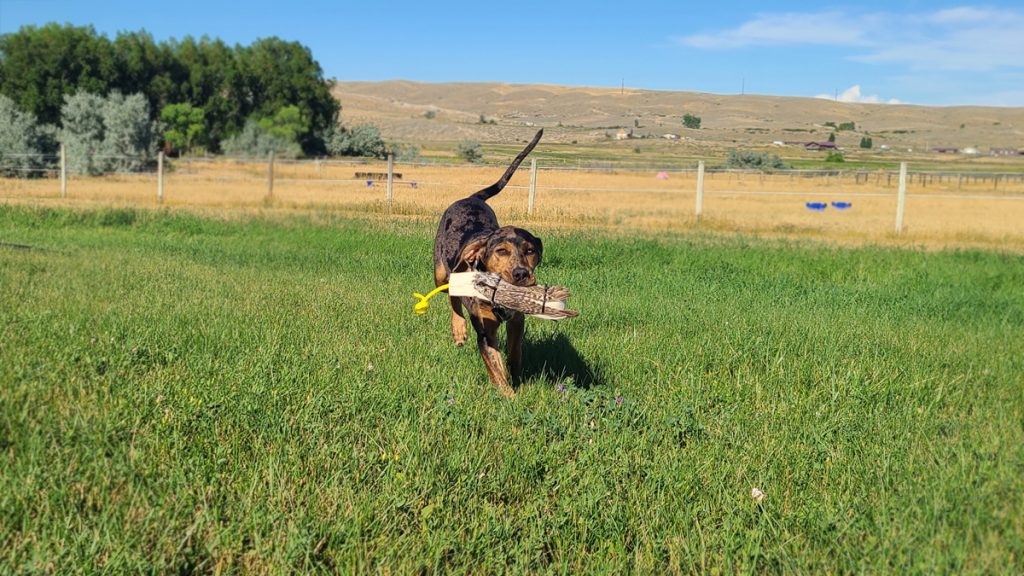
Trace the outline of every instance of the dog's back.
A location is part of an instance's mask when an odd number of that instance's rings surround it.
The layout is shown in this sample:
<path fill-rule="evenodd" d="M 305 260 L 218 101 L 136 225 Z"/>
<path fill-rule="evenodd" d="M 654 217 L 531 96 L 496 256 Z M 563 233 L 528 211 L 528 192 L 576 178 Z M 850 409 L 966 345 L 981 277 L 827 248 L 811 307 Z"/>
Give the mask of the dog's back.
<path fill-rule="evenodd" d="M 535 147 L 543 135 L 543 128 L 512 162 L 501 178 L 493 184 L 463 199 L 457 201 L 448 207 L 442 216 L 435 239 L 434 253 L 435 277 L 442 269 L 445 282 L 449 273 L 457 266 L 461 251 L 471 240 L 489 234 L 498 228 L 497 218 L 493 210 L 485 201 L 501 192 L 525 158 Z"/>

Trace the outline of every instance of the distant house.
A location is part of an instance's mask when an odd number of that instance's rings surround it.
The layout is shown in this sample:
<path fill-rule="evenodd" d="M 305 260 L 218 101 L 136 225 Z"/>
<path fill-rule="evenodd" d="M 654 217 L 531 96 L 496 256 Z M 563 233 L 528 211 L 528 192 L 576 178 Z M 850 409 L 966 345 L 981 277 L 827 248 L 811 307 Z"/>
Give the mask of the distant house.
<path fill-rule="evenodd" d="M 620 128 L 616 134 L 615 137 L 616 140 L 624 140 L 629 139 L 633 137 L 633 128 Z"/>
<path fill-rule="evenodd" d="M 1020 151 L 1018 149 L 1010 148 L 994 148 L 989 151 L 992 156 L 1015 156 L 1020 155 Z"/>
<path fill-rule="evenodd" d="M 835 150 L 838 148 L 835 142 L 807 142 L 803 144 L 803 145 L 806 150 L 810 151 L 831 150 Z"/>
<path fill-rule="evenodd" d="M 933 147 L 932 152 L 940 154 L 957 154 L 961 151 L 955 147 Z"/>
<path fill-rule="evenodd" d="M 968 155 L 975 156 L 980 154 L 980 151 L 975 147 L 967 147 L 961 150 L 961 152 L 966 155 Z"/>

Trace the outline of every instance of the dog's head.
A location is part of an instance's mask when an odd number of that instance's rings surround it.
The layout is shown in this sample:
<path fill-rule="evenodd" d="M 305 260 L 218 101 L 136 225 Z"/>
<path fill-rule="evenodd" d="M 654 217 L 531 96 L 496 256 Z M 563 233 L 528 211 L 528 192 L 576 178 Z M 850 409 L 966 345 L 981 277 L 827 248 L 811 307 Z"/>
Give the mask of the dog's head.
<path fill-rule="evenodd" d="M 473 241 L 463 249 L 462 260 L 468 263 L 478 262 L 480 268 L 488 272 L 497 273 L 505 281 L 518 286 L 532 286 L 536 284 L 534 270 L 541 263 L 543 248 L 541 240 L 524 229 L 507 226 L 499 229 L 485 237 Z"/>

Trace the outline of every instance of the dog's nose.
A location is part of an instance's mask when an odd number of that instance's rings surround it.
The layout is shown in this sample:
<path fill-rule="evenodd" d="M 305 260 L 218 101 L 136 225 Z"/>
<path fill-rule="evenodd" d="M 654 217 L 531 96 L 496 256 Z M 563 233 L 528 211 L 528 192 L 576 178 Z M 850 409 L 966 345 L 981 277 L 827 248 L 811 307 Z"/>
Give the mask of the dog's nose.
<path fill-rule="evenodd" d="M 517 283 L 523 282 L 525 280 L 530 276 L 530 270 L 524 267 L 517 267 L 512 270 L 512 274 L 513 280 Z"/>

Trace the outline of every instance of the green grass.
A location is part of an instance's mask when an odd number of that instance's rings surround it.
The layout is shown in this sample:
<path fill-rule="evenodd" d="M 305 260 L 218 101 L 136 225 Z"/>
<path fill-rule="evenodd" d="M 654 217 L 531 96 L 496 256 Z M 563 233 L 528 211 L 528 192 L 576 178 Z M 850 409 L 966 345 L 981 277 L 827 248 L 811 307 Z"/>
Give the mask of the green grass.
<path fill-rule="evenodd" d="M 442 302 L 423 317 L 413 316 L 411 292 L 431 288 L 431 224 L 292 218 L 205 219 L 174 212 L 80 212 L 0 207 L 0 353 L 0 573 L 270 572 L 753 573 L 1019 573 L 1024 570 L 1024 258 L 990 253 L 853 249 L 688 235 L 666 238 L 616 238 L 543 230 L 546 254 L 539 278 L 571 286 L 581 317 L 559 323 L 528 320 L 525 383 L 514 401 L 497 397 L 474 350 L 453 348 Z M 759 505 L 750 496 L 755 486 L 767 495 Z"/>

